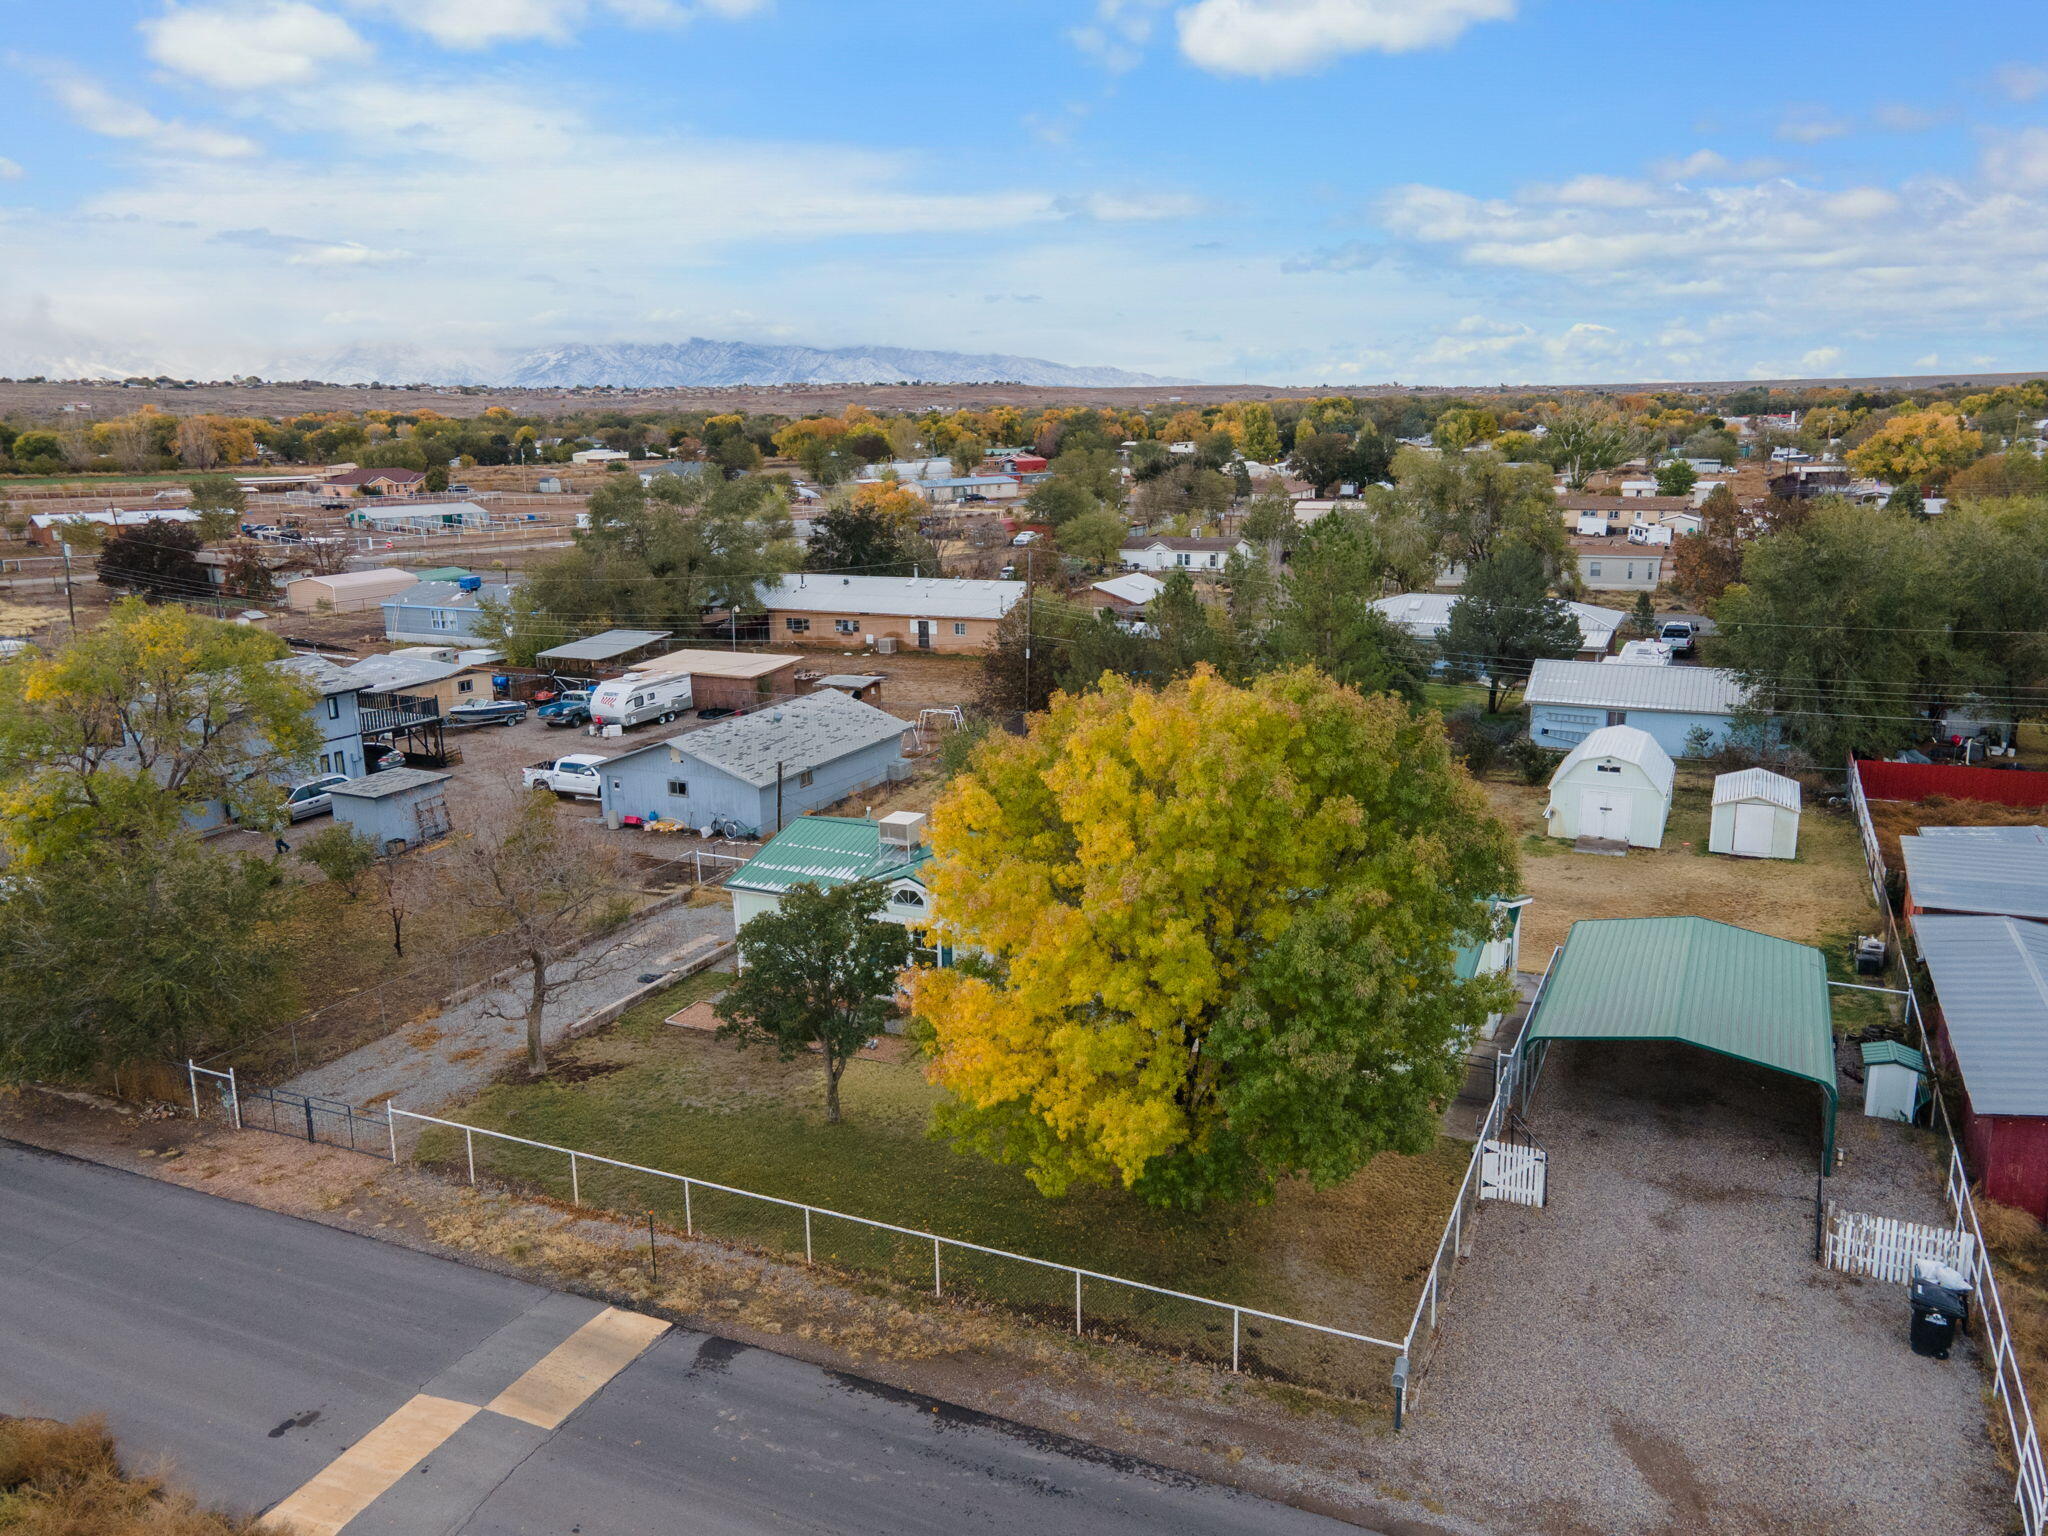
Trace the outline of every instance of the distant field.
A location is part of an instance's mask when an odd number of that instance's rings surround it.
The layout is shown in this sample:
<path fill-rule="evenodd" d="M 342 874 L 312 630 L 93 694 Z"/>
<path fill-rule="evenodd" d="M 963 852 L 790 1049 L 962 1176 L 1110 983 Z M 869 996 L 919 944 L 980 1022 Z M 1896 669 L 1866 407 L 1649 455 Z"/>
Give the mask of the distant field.
<path fill-rule="evenodd" d="M 1506 394 L 1629 393 L 1674 390 L 1721 394 L 1757 386 L 1776 388 L 1919 388 L 1954 385 L 1989 388 L 2048 375 L 2046 367 L 2033 373 L 1963 374 L 1826 379 L 1767 379 L 1623 382 L 1579 385 L 1548 384 L 1429 386 L 1353 382 L 1285 387 L 1250 384 L 1155 385 L 1107 388 L 1042 387 L 992 384 L 794 385 L 629 390 L 486 390 L 367 388 L 337 385 L 201 386 L 179 389 L 0 382 L 0 414 L 54 415 L 67 403 L 83 402 L 88 419 L 123 415 L 146 403 L 176 414 L 219 412 L 267 416 L 313 411 L 430 408 L 447 415 L 468 418 L 498 404 L 522 414 L 550 417 L 601 409 L 644 412 L 689 410 L 738 411 L 796 416 L 838 412 L 855 403 L 880 411 L 1068 405 L 1135 408 L 1178 402 L 1199 406 L 1239 400 L 1392 395 L 1484 397 Z"/>

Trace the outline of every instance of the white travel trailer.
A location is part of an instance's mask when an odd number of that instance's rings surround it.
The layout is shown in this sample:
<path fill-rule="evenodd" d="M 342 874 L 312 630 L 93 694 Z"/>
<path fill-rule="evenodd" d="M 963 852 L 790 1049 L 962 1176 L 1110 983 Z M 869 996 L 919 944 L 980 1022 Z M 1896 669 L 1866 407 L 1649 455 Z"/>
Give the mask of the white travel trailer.
<path fill-rule="evenodd" d="M 667 672 L 631 672 L 599 685 L 593 690 L 588 704 L 593 725 L 630 727 L 651 721 L 669 722 L 688 711 L 692 704 L 692 677 L 687 671 Z"/>

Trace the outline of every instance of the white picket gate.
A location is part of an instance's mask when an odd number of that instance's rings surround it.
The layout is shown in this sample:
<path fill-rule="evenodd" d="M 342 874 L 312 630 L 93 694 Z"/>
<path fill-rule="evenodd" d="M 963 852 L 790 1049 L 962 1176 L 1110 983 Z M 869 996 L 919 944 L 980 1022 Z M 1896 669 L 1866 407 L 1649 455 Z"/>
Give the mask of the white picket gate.
<path fill-rule="evenodd" d="M 1539 1207 L 1545 1204 L 1547 1180 L 1547 1154 L 1542 1148 L 1519 1142 L 1505 1142 L 1489 1139 L 1482 1143 L 1479 1195 L 1481 1199 L 1498 1199 Z"/>
<path fill-rule="evenodd" d="M 1828 1203 L 1824 1250 L 1827 1267 L 1903 1285 L 1911 1281 L 1914 1262 L 1932 1258 L 1958 1271 L 1974 1282 L 1977 1256 L 1976 1238 L 1968 1232 L 1839 1209 Z"/>

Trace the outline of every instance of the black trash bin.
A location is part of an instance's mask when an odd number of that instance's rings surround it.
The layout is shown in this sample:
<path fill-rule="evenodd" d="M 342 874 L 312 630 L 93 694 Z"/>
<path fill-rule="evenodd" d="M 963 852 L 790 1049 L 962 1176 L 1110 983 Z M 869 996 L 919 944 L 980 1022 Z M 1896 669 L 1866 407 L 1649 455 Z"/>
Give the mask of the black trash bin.
<path fill-rule="evenodd" d="M 1935 1359 L 1947 1359 L 1957 1333 L 1967 1319 L 1967 1301 L 1959 1292 L 1925 1280 L 1915 1280 L 1910 1289 L 1911 1317 L 1909 1336 L 1911 1347 L 1916 1354 Z"/>

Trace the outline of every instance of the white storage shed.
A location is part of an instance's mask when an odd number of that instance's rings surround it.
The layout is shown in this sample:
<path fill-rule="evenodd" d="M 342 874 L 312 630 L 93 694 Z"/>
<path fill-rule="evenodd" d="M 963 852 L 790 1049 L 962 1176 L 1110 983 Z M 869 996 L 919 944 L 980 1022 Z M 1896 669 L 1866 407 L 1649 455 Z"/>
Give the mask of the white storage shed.
<path fill-rule="evenodd" d="M 1591 732 L 1567 755 L 1551 780 L 1549 803 L 1545 813 L 1551 835 L 1571 841 L 1592 838 L 1646 848 L 1660 847 L 1670 806 L 1674 772 L 1672 760 L 1651 734 L 1628 726 L 1609 726 Z"/>
<path fill-rule="evenodd" d="M 1718 775 L 1714 781 L 1709 844 L 1710 851 L 1734 856 L 1792 859 L 1796 857 L 1802 789 L 1796 780 L 1759 768 Z"/>

